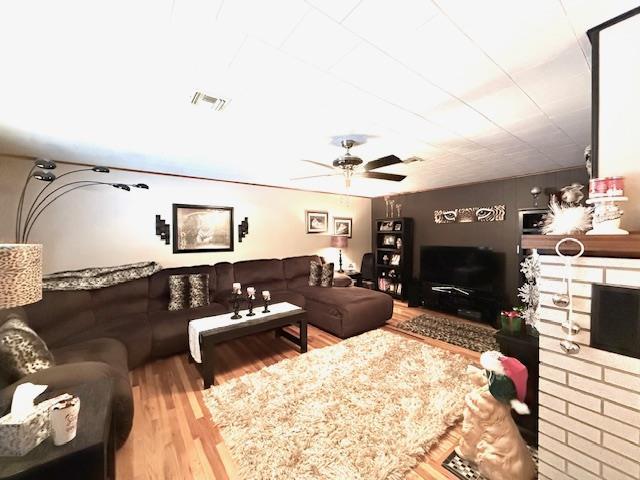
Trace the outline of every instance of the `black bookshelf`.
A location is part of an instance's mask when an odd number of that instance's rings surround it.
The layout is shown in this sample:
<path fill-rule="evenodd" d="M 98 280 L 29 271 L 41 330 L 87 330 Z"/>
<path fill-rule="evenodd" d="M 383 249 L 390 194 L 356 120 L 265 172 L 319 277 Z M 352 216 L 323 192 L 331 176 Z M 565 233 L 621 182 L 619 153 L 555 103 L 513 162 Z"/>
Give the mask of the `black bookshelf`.
<path fill-rule="evenodd" d="M 376 285 L 378 290 L 386 292 L 395 298 L 402 299 L 406 298 L 408 286 L 412 279 L 413 259 L 413 219 L 406 217 L 399 217 L 395 218 L 375 219 L 375 232 L 374 257 L 376 277 Z"/>

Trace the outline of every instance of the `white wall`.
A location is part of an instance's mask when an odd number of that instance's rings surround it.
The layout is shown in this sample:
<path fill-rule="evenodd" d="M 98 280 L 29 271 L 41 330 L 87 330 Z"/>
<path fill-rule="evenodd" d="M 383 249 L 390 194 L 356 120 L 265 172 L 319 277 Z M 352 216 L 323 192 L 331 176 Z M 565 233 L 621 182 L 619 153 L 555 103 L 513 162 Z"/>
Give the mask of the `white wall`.
<path fill-rule="evenodd" d="M 106 186 L 81 189 L 63 197 L 50 207 L 34 228 L 29 242 L 44 244 L 44 269 L 46 273 L 92 266 L 107 266 L 154 259 L 165 267 L 301 255 L 317 253 L 337 263 L 337 250 L 328 247 L 330 239 L 328 235 L 305 234 L 305 209 L 328 211 L 330 215 L 330 235 L 332 228 L 331 217 L 353 217 L 353 237 L 343 255 L 344 267 L 353 261 L 358 269 L 362 256 L 371 249 L 371 200 L 366 198 L 353 197 L 162 175 L 113 170 L 110 174 L 84 172 L 64 177 L 70 180 L 92 179 L 126 183 L 148 183 L 149 191 L 135 189 L 125 192 Z M 155 214 L 172 224 L 172 203 L 234 206 L 234 228 L 235 252 L 172 254 L 172 245 L 166 245 L 155 234 Z M 19 194 L 32 162 L 0 155 L 0 242 L 13 242 L 14 220 Z M 244 217 L 249 218 L 249 234 L 240 244 L 237 240 L 237 226 Z M 54 173 L 58 174 L 80 167 L 61 164 Z M 29 192 L 34 193 L 44 184 L 36 181 L 31 184 Z M 266 161 L 263 168 L 269 168 Z"/>
<path fill-rule="evenodd" d="M 600 64 L 599 137 L 599 176 L 613 176 L 620 175 L 626 177 L 626 194 L 631 200 L 622 206 L 625 212 L 622 226 L 628 230 L 635 231 L 640 230 L 640 137 L 639 133 L 640 119 L 640 47 L 640 14 L 630 18 L 603 30 L 600 34 Z"/>

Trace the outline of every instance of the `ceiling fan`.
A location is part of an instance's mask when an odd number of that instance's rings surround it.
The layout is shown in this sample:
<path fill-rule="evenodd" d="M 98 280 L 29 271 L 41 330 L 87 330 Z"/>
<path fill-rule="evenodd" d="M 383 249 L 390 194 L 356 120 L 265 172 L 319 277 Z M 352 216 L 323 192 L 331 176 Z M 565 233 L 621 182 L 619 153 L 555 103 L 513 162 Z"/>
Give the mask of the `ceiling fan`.
<path fill-rule="evenodd" d="M 395 155 L 390 155 L 365 163 L 362 169 L 359 167 L 365 162 L 360 158 L 350 153 L 350 149 L 358 144 L 353 139 L 344 139 L 341 143 L 342 147 L 346 149 L 345 153 L 333 161 L 331 165 L 326 164 L 310 160 L 301 160 L 333 170 L 336 173 L 306 176 L 293 178 L 291 180 L 336 176 L 344 176 L 346 187 L 349 188 L 351 184 L 351 178 L 354 176 L 383 180 L 394 181 L 401 181 L 405 179 L 405 175 L 392 174 L 372 171 L 380 168 L 399 163 L 403 163 L 401 159 Z"/>

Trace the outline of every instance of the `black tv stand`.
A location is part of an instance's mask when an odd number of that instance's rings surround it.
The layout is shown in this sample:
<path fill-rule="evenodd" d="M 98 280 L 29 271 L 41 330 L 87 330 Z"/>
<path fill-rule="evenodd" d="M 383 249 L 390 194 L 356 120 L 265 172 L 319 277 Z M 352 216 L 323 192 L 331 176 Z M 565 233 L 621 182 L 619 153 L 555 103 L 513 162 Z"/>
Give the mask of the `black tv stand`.
<path fill-rule="evenodd" d="M 421 302 L 424 307 L 435 310 L 483 321 L 492 325 L 497 326 L 501 303 L 497 297 L 489 293 L 452 285 L 441 284 L 429 282 L 422 282 L 421 289 Z"/>

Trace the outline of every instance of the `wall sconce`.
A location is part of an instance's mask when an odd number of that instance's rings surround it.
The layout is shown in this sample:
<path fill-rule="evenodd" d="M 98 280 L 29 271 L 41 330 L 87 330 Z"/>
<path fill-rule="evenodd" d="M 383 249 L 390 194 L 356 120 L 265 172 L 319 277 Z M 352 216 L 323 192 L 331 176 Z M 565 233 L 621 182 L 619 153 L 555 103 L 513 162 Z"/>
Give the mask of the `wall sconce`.
<path fill-rule="evenodd" d="M 164 241 L 166 245 L 170 245 L 170 225 L 166 221 L 162 219 L 160 215 L 155 215 L 155 234 L 160 237 L 160 240 Z"/>
<path fill-rule="evenodd" d="M 238 225 L 238 241 L 241 243 L 243 239 L 247 234 L 248 236 L 249 230 L 248 217 L 245 217 L 243 221 Z"/>

